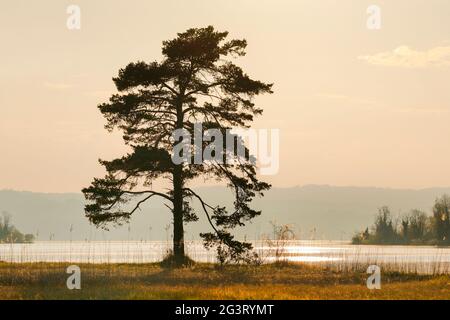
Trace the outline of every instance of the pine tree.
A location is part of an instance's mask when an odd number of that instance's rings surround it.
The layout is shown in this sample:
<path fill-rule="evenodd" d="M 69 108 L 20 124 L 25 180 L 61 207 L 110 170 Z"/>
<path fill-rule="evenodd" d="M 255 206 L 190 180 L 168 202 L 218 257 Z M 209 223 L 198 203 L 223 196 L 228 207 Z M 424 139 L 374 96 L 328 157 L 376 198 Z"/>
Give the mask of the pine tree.
<path fill-rule="evenodd" d="M 233 154 L 237 161 L 226 161 L 231 150 L 225 149 L 222 154 L 224 161 L 212 161 L 199 164 L 173 163 L 171 155 L 177 142 L 173 138 L 175 130 L 184 130 L 193 136 L 195 123 L 201 122 L 204 130 L 215 129 L 226 135 L 227 129 L 238 127 L 248 128 L 256 115 L 262 114 L 262 109 L 255 105 L 254 96 L 271 92 L 272 85 L 251 79 L 243 70 L 229 59 L 245 55 L 246 40 L 227 40 L 228 32 L 219 32 L 210 26 L 205 28 L 194 28 L 178 34 L 175 39 L 163 42 L 162 52 L 164 59 L 160 62 L 141 62 L 131 63 L 119 71 L 118 76 L 113 79 L 119 93 L 113 95 L 108 102 L 100 105 L 99 109 L 107 121 L 107 129 L 119 128 L 123 133 L 123 140 L 133 151 L 120 158 L 109 161 L 99 160 L 108 173 L 104 178 L 95 178 L 90 186 L 82 190 L 88 202 L 85 207 L 86 216 L 96 225 L 107 229 L 108 222 L 120 224 L 129 220 L 131 216 L 143 203 L 152 198 L 159 197 L 168 203 L 173 216 L 173 251 L 175 263 L 180 266 L 185 259 L 184 236 L 184 223 L 197 220 L 198 215 L 191 206 L 192 201 L 198 201 L 211 227 L 211 231 L 200 234 L 208 247 L 216 246 L 222 261 L 238 261 L 248 256 L 251 244 L 237 241 L 229 231 L 237 226 L 241 226 L 262 212 L 250 209 L 250 203 L 254 197 L 269 189 L 270 185 L 259 180 L 256 175 L 256 165 L 246 150 L 246 157 Z M 226 182 L 234 193 L 234 209 L 230 212 L 224 207 L 210 204 L 188 185 L 198 177 L 207 177 Z M 168 179 L 172 185 L 169 191 L 155 191 L 150 187 L 156 179 Z M 127 209 L 130 204 L 134 201 L 134 205 Z"/>

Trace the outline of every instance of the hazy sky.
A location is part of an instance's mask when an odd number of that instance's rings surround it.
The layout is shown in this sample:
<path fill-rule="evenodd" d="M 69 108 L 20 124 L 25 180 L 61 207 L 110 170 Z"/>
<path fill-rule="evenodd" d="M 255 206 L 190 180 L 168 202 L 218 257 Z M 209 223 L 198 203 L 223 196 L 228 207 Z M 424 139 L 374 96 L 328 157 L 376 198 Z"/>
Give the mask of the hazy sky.
<path fill-rule="evenodd" d="M 97 162 L 98 157 L 108 159 L 122 155 L 125 149 L 118 134 L 112 135 L 102 128 L 105 122 L 96 106 L 115 90 L 111 79 L 121 67 L 132 61 L 160 59 L 161 42 L 190 27 L 213 25 L 218 29 L 230 31 L 231 37 L 248 39 L 248 55 L 238 62 L 252 77 L 274 83 L 275 94 L 257 99 L 266 112 L 254 123 L 257 128 L 280 128 L 281 140 L 279 175 L 265 178 L 277 186 L 320 184 L 416 188 L 450 185 L 450 19 L 450 1 L 446 0 L 332 0 L 158 1 L 40 0 L 2 1 L 0 8 L 0 188 L 49 192 L 76 192 L 88 185 L 94 176 L 103 176 L 103 171 Z M 366 29 L 367 6 L 378 4 L 382 11 L 381 30 L 373 31 Z M 66 26 L 68 4 L 78 4 L 81 9 L 81 31 L 69 31 Z"/>

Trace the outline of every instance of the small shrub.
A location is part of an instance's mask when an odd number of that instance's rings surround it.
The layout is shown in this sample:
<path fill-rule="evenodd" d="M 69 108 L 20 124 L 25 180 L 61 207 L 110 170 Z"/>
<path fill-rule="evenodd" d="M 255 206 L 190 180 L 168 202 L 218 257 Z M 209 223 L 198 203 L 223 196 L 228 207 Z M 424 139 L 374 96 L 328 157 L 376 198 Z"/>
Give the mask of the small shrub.
<path fill-rule="evenodd" d="M 161 268 L 168 268 L 168 269 L 172 268 L 187 267 L 191 267 L 195 265 L 195 261 L 185 255 L 182 260 L 183 261 L 178 261 L 171 250 L 169 250 L 166 254 L 163 259 L 160 263 Z"/>

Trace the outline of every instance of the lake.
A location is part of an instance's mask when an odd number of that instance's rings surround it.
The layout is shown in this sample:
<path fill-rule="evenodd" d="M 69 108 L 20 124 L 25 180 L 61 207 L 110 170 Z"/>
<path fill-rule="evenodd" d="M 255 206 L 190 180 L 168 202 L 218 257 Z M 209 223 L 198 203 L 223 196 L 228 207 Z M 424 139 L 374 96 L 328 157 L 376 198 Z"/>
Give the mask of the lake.
<path fill-rule="evenodd" d="M 450 248 L 440 248 L 429 246 L 364 246 L 352 245 L 345 241 L 302 241 L 281 241 L 277 242 L 263 241 L 253 241 L 254 245 L 263 262 L 272 262 L 278 260 L 283 260 L 321 265 L 339 270 L 365 268 L 369 265 L 374 264 L 386 269 L 411 273 L 414 272 L 426 274 L 441 273 L 450 273 Z M 146 263 L 160 261 L 172 245 L 165 241 L 39 241 L 32 244 L 0 244 L 0 260 L 10 262 L 59 262 L 82 263 Z M 209 251 L 204 248 L 201 241 L 186 241 L 186 251 L 191 258 L 200 262 L 215 262 L 215 251 Z"/>

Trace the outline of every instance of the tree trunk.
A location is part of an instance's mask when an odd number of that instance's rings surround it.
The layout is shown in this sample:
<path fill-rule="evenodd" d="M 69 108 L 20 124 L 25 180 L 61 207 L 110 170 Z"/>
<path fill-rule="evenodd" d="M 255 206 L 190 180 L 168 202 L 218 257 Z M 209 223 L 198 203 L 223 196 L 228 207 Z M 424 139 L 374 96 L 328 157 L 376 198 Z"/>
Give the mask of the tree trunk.
<path fill-rule="evenodd" d="M 185 259 L 184 240 L 183 211 L 183 169 L 182 165 L 175 165 L 173 173 L 173 198 L 173 221 L 174 225 L 173 244 L 173 249 L 174 259 L 175 265 L 180 266 L 184 263 Z M 177 103 L 177 122 L 176 129 L 183 129 L 184 114 L 182 108 L 184 98 L 180 96 Z M 183 91 L 180 87 L 180 92 L 184 93 L 184 88 Z"/>
<path fill-rule="evenodd" d="M 174 225 L 173 242 L 173 247 L 174 261 L 176 265 L 182 265 L 185 259 L 184 242 L 183 212 L 183 196 L 182 189 L 183 185 L 182 180 L 182 167 L 183 166 L 179 165 L 175 167 L 173 175 L 174 198 L 173 205 L 173 221 Z"/>

